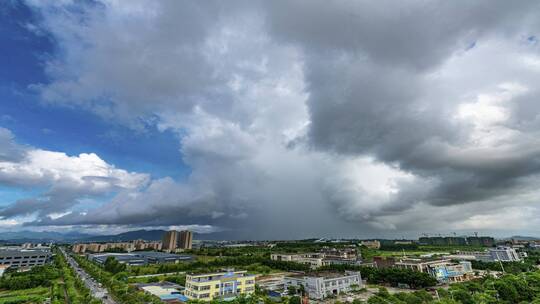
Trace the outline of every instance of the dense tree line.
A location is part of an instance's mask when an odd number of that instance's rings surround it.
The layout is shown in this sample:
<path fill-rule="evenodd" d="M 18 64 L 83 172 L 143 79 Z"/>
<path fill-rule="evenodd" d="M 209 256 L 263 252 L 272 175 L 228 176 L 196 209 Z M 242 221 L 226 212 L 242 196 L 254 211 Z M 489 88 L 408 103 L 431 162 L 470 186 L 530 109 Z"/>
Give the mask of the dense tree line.
<path fill-rule="evenodd" d="M 59 270 L 53 265 L 46 265 L 42 266 L 35 266 L 30 270 L 26 272 L 14 272 L 6 273 L 0 280 L 0 289 L 6 289 L 12 290 L 27 289 L 42 286 L 48 287 L 51 286 L 52 282 L 60 276 Z"/>
<path fill-rule="evenodd" d="M 82 281 L 76 274 L 73 268 L 70 267 L 64 257 L 59 250 L 55 250 L 55 263 L 57 267 L 61 272 L 62 282 L 64 284 L 54 284 L 53 289 L 52 304 L 58 304 L 65 303 L 66 301 L 65 295 L 67 294 L 67 302 L 72 304 L 98 304 L 102 302 L 91 295 L 89 290 Z"/>
<path fill-rule="evenodd" d="M 536 267 L 528 263 L 520 262 L 503 262 L 504 271 L 508 273 L 516 273 L 527 272 L 532 270 Z M 491 262 L 475 261 L 474 259 L 471 263 L 473 269 L 483 270 L 498 271 L 503 271 L 503 269 L 500 262 Z"/>
<path fill-rule="evenodd" d="M 368 304 L 429 304 L 433 303 L 442 304 L 529 304 L 540 304 L 540 272 L 534 272 L 522 273 L 518 275 L 508 274 L 498 279 L 488 276 L 481 279 L 467 282 L 453 284 L 447 289 L 439 288 L 434 295 L 424 292 L 417 292 L 410 294 L 397 293 L 391 296 L 386 290 L 382 289 L 374 296 L 368 300 Z"/>
<path fill-rule="evenodd" d="M 417 291 L 410 293 L 401 292 L 392 295 L 384 288 L 380 288 L 378 293 L 368 299 L 368 304 L 390 304 L 388 303 L 397 304 L 425 304 L 433 302 L 433 298 L 431 294 L 424 290 Z M 354 300 L 352 304 L 356 304 L 363 303 L 358 300 Z"/>
<path fill-rule="evenodd" d="M 379 250 L 386 251 L 391 251 L 410 250 L 417 250 L 419 249 L 419 245 L 415 243 L 409 244 L 398 244 L 388 243 L 384 243 L 380 246 Z"/>
<path fill-rule="evenodd" d="M 114 274 L 80 256 L 74 255 L 74 257 L 80 266 L 99 282 L 106 286 L 109 291 L 117 302 L 123 304 L 160 304 L 162 303 L 160 299 L 156 297 L 138 290 L 134 286 L 130 286 L 127 282 L 128 274 L 125 272 L 119 272 Z"/>
<path fill-rule="evenodd" d="M 207 272 L 219 270 L 224 267 L 248 267 L 251 265 L 259 265 L 268 267 L 272 269 L 276 269 L 286 271 L 309 271 L 309 265 L 292 262 L 280 261 L 273 261 L 268 258 L 259 256 L 238 256 L 236 257 L 229 257 L 219 258 L 208 262 L 198 261 L 190 263 L 166 264 L 160 264 L 156 270 L 156 273 L 183 272 L 190 272 L 194 271 L 201 272 Z M 137 267 L 132 267 L 132 272 L 137 273 Z M 138 269 L 145 269 L 142 267 Z"/>
<path fill-rule="evenodd" d="M 111 256 L 108 256 L 104 264 L 104 269 L 109 272 L 113 274 L 115 274 L 126 271 L 127 266 L 125 265 L 127 264 L 120 263 L 115 257 Z"/>

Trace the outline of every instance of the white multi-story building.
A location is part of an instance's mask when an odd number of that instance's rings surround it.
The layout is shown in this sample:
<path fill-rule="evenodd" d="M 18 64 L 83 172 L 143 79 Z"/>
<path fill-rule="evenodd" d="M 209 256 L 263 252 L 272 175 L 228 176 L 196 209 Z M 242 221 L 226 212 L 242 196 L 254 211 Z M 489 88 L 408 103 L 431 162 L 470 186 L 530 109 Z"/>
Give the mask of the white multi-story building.
<path fill-rule="evenodd" d="M 293 262 L 310 265 L 310 268 L 315 269 L 324 266 L 324 255 L 316 253 L 307 253 L 303 254 L 271 254 L 271 260 L 282 261 Z"/>
<path fill-rule="evenodd" d="M 346 248 L 346 249 L 325 248 L 321 252 L 313 253 L 287 254 L 271 254 L 271 259 L 278 261 L 285 261 L 305 264 L 309 265 L 311 269 L 316 269 L 320 267 L 335 264 L 356 264 L 361 262 L 355 249 Z"/>
<path fill-rule="evenodd" d="M 520 261 L 522 260 L 519 254 L 514 248 L 505 246 L 497 246 L 499 247 L 487 249 L 493 261 L 501 261 L 505 262 Z"/>
<path fill-rule="evenodd" d="M 328 296 L 336 295 L 342 292 L 350 292 L 354 287 L 359 288 L 363 287 L 360 272 L 347 271 L 344 273 L 322 272 L 311 274 L 288 276 L 284 278 L 284 287 L 286 291 L 290 285 L 297 288 L 303 286 L 309 297 L 313 299 L 322 299 Z"/>

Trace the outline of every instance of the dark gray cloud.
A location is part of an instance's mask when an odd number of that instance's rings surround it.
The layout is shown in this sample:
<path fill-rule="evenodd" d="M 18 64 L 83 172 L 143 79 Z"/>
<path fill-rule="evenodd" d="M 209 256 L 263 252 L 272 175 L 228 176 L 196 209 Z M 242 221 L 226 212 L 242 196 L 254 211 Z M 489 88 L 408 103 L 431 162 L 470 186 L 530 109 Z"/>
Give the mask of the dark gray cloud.
<path fill-rule="evenodd" d="M 342 2 L 331 5 L 326 1 L 305 2 L 301 1 L 276 1 L 269 4 L 269 23 L 273 34 L 286 42 L 299 46 L 304 51 L 306 78 L 310 95 L 308 102 L 311 120 L 309 138 L 317 149 L 352 155 L 364 154 L 371 155 L 383 162 L 396 165 L 401 169 L 436 181 L 429 193 L 423 190 L 411 196 L 409 204 L 390 204 L 389 211 L 422 201 L 437 205 L 460 204 L 488 199 L 513 191 L 520 191 L 522 180 L 539 173 L 537 143 L 523 142 L 516 137 L 505 147 L 495 145 L 481 148 L 468 142 L 472 126 L 456 121 L 454 116 L 460 105 L 462 95 L 473 88 L 461 84 L 451 96 L 441 96 L 445 91 L 436 92 L 441 83 L 433 80 L 444 64 L 469 47 L 490 39 L 512 39 L 534 33 L 539 29 L 536 19 L 540 7 L 534 2 L 522 2 L 516 6 L 506 2 L 478 1 L 473 3 L 441 2 Z M 536 98 L 526 94 L 512 106 L 519 108 L 510 115 L 515 124 L 507 127 L 512 129 L 528 122 L 538 111 L 527 112 L 524 118 L 522 107 L 530 108 Z M 532 83 L 527 76 L 505 80 Z M 490 57 L 484 59 L 484 64 L 490 64 Z M 403 197 L 396 197 L 397 201 L 403 202 Z"/>
<path fill-rule="evenodd" d="M 407 1 L 403 2 L 387 1 L 309 1 L 305 0 L 293 1 L 266 1 L 265 11 L 268 15 L 268 23 L 273 34 L 287 42 L 300 45 L 308 53 L 325 53 L 329 55 L 337 50 L 364 55 L 381 67 L 401 66 L 418 70 L 429 69 L 447 59 L 451 53 L 468 47 L 478 39 L 494 32 L 499 34 L 522 29 L 523 25 L 537 21 L 538 4 L 533 1 L 523 1 L 517 4 L 504 1 L 449 2 L 437 1 Z"/>
<path fill-rule="evenodd" d="M 493 217 L 498 213 L 527 218 L 515 208 L 528 208 L 530 214 L 540 214 L 535 204 L 540 197 L 536 185 L 540 171 L 539 112 L 536 87 L 540 80 L 540 46 L 531 37 L 540 35 L 538 2 L 478 1 L 474 2 L 410 1 L 405 2 L 327 1 L 203 2 L 189 4 L 173 1 L 115 3 L 104 0 L 101 5 L 80 7 L 76 18 L 59 3 L 31 5 L 44 17 L 39 26 L 56 38 L 61 52 L 46 65 L 50 83 L 35 85 L 46 101 L 89 109 L 107 118 L 134 126 L 139 120 L 179 133 L 182 146 L 180 154 L 193 171 L 187 181 L 153 180 L 148 186 L 117 190 L 116 196 L 105 204 L 56 218 L 44 216 L 27 225 L 209 225 L 243 232 L 246 237 L 301 237 L 319 235 L 361 235 L 402 232 L 417 233 L 438 223 L 437 229 L 494 229 Z M 92 185 L 108 182 L 89 174 L 82 180 Z M 13 204 L 13 210 L 21 210 L 34 202 Z M 489 224 L 477 226 L 478 219 Z"/>

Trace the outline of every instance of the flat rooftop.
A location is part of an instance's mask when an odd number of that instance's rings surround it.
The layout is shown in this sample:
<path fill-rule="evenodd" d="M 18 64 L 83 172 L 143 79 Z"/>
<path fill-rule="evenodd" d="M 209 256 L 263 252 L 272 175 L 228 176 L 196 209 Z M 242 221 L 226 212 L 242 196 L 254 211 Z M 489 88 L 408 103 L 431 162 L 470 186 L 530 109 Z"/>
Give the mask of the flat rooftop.
<path fill-rule="evenodd" d="M 250 276 L 254 276 L 256 275 L 251 275 L 247 273 L 247 270 L 236 270 L 232 271 L 228 271 L 212 272 L 207 273 L 201 272 L 192 272 L 187 274 L 190 275 L 194 277 L 197 277 L 202 276 L 200 277 L 209 276 L 230 276 L 237 275 Z"/>
<path fill-rule="evenodd" d="M 193 257 L 189 255 L 181 255 L 177 254 L 160 252 L 152 251 L 141 251 L 139 252 L 134 252 L 131 254 L 135 254 L 141 256 L 153 258 L 160 258 L 164 259 L 168 258 L 189 259 L 193 259 Z"/>
<path fill-rule="evenodd" d="M 343 277 L 352 275 L 350 273 L 340 272 L 322 271 L 318 271 L 320 272 L 314 272 L 302 274 L 297 274 L 287 275 L 286 277 L 300 278 L 309 277 L 316 277 L 329 279 Z"/>
<path fill-rule="evenodd" d="M 181 255 L 169 253 L 160 252 L 146 251 L 139 251 L 141 252 L 121 253 L 104 253 L 94 254 L 93 256 L 98 259 L 106 258 L 112 256 L 118 259 L 142 259 L 146 258 L 167 259 L 174 259 L 189 260 L 194 258 L 189 255 Z"/>
<path fill-rule="evenodd" d="M 13 249 L 10 249 L 6 250 L 0 250 L 0 257 L 15 256 L 24 256 L 45 255 L 49 255 L 52 253 L 51 252 L 47 250 L 35 249 L 37 250 L 27 249 L 23 249 L 19 250 Z"/>
<path fill-rule="evenodd" d="M 414 264 L 433 263 L 447 263 L 451 261 L 450 259 L 444 258 L 403 258 L 405 259 L 400 259 L 396 260 L 396 263 L 407 264 Z"/>

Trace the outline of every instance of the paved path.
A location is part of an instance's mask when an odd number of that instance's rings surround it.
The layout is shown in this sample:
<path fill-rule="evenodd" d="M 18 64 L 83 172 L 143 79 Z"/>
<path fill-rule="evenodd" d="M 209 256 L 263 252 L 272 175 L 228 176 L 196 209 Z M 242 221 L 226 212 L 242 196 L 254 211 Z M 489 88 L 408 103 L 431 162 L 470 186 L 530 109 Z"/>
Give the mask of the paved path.
<path fill-rule="evenodd" d="M 101 300 L 105 304 L 117 304 L 117 302 L 112 299 L 106 288 L 102 287 L 97 281 L 88 274 L 87 274 L 85 270 L 81 268 L 75 260 L 65 252 L 63 248 L 59 248 L 65 257 L 69 264 L 75 271 L 80 278 L 84 283 L 89 290 L 93 297 Z"/>

